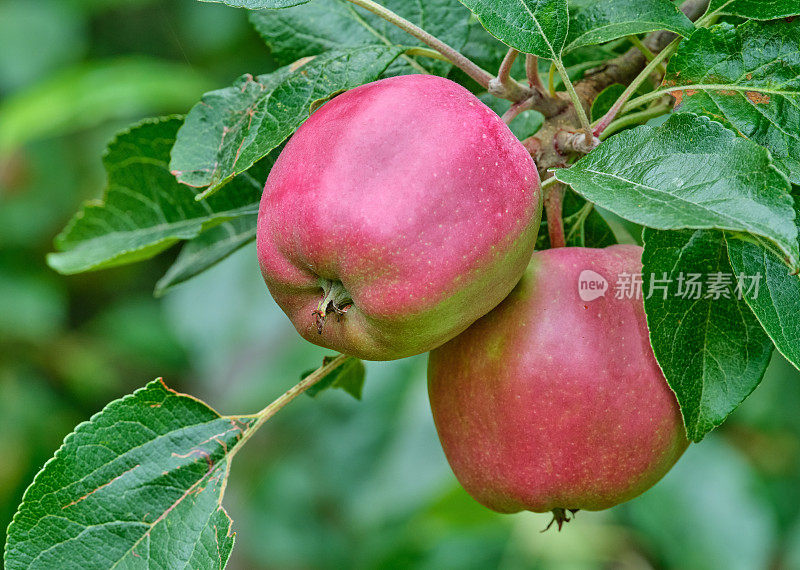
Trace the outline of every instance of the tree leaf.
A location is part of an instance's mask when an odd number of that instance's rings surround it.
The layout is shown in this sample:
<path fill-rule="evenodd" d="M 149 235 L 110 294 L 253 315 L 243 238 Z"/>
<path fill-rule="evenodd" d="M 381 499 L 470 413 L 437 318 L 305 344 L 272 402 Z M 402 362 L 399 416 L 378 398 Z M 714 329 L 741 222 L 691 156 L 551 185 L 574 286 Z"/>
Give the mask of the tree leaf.
<path fill-rule="evenodd" d="M 792 268 L 800 265 L 794 209 L 788 179 L 772 164 L 769 152 L 755 143 L 737 136 L 727 128 L 706 118 L 687 113 L 673 115 L 660 127 L 641 126 L 612 136 L 570 168 L 555 170 L 555 176 L 588 200 L 630 221 L 657 229 L 721 229 L 749 233 L 775 244 L 784 254 Z"/>
<path fill-rule="evenodd" d="M 377 79 L 400 52 L 400 48 L 383 46 L 364 46 L 327 52 L 308 61 L 301 61 L 268 74 L 255 77 L 246 74 L 231 87 L 207 93 L 191 110 L 179 132 L 172 153 L 170 168 L 180 182 L 195 187 L 208 187 L 197 199 L 207 197 L 276 148 L 302 124 L 316 105 L 337 93 Z"/>
<path fill-rule="evenodd" d="M 707 14 L 730 15 L 757 20 L 767 20 L 787 17 L 800 14 L 800 1 L 796 0 L 711 0 Z"/>
<path fill-rule="evenodd" d="M 595 98 L 592 103 L 590 111 L 590 117 L 591 121 L 598 120 L 608 112 L 619 97 L 625 90 L 625 86 L 618 83 L 614 83 L 601 91 Z"/>
<path fill-rule="evenodd" d="M 600 0 L 574 12 L 570 19 L 569 32 L 567 37 L 565 51 L 582 46 L 599 44 L 629 35 L 644 33 L 659 30 L 669 30 L 687 38 L 695 29 L 694 24 L 669 0 L 639 0 L 633 2 L 614 0 Z"/>
<path fill-rule="evenodd" d="M 206 230 L 183 246 L 177 258 L 161 279 L 157 282 L 154 293 L 156 297 L 161 297 L 173 287 L 192 278 L 213 266 L 255 239 L 256 235 L 257 214 L 253 213 L 239 217 Z"/>
<path fill-rule="evenodd" d="M 739 239 L 727 239 L 728 253 L 733 268 L 736 273 L 751 276 L 760 276 L 759 287 L 745 292 L 743 297 L 781 354 L 796 367 L 800 370 L 800 275 L 792 275 L 783 263 L 771 253 L 755 244 Z M 796 221 L 800 227 L 800 215 Z"/>
<path fill-rule="evenodd" d="M 508 47 L 486 31 L 474 17 L 470 17 L 469 34 L 467 40 L 460 52 L 484 69 L 491 70 L 497 70 L 508 51 Z M 592 46 L 576 49 L 563 55 L 562 59 L 571 80 L 575 81 L 581 78 L 585 71 L 602 65 L 620 54 L 613 50 L 614 42 L 601 46 Z M 481 88 L 476 88 L 473 81 L 459 68 L 452 67 L 448 75 L 452 80 L 465 85 L 476 93 L 486 92 Z M 525 57 L 518 57 L 512 67 L 512 76 L 522 79 L 525 75 Z M 546 83 L 550 62 L 544 59 L 539 59 L 539 67 L 542 78 Z M 558 73 L 554 78 L 554 88 L 563 90 L 563 84 Z M 495 98 L 495 100 L 506 101 Z"/>
<path fill-rule="evenodd" d="M 288 64 L 300 58 L 317 55 L 332 49 L 342 49 L 364 45 L 417 46 L 425 45 L 400 28 L 365 10 L 361 10 L 347 0 L 319 0 L 292 9 L 258 11 L 250 13 L 250 20 L 272 51 L 272 55 L 281 64 Z M 402 17 L 410 21 L 458 50 L 465 44 L 469 30 L 469 12 L 456 0 L 419 0 L 413 3 L 406 0 L 385 0 L 380 3 Z M 449 63 L 427 58 L 414 58 L 402 56 L 392 64 L 387 73 L 393 75 L 424 72 L 444 75 L 451 67 Z"/>
<path fill-rule="evenodd" d="M 710 29 L 700 29 L 690 38 L 682 42 L 677 52 L 670 60 L 664 82 L 676 99 L 676 111 L 702 114 L 731 126 L 743 136 L 768 148 L 774 157 L 776 165 L 789 175 L 792 182 L 800 183 L 800 25 L 796 22 L 748 22 L 736 28 L 728 24 L 721 24 Z"/>
<path fill-rule="evenodd" d="M 567 0 L 459 0 L 474 13 L 485 28 L 502 42 L 524 53 L 528 53 L 550 59 L 559 59 L 566 40 L 569 24 Z"/>
<path fill-rule="evenodd" d="M 146 115 L 154 110 L 163 112 L 182 111 L 194 102 L 201 93 L 209 88 L 209 81 L 188 66 L 142 57 L 122 57 L 107 61 L 87 63 L 63 70 L 40 81 L 33 86 L 5 99 L 0 105 L 0 154 L 33 140 L 61 135 L 74 130 L 96 126 L 110 120 Z"/>
<path fill-rule="evenodd" d="M 725 240 L 721 232 L 709 231 L 660 231 L 645 229 L 643 263 L 644 302 L 651 342 L 656 358 L 679 401 L 688 437 L 697 443 L 711 430 L 720 424 L 756 387 L 762 379 L 772 352 L 772 344 L 744 301 L 739 299 L 735 286 L 736 280 L 728 258 Z M 728 296 L 714 298 L 723 289 Z M 690 284 L 693 280 L 701 285 L 699 290 Z M 665 275 L 670 282 L 661 281 Z"/>
<path fill-rule="evenodd" d="M 171 390 L 159 379 L 133 394 L 113 402 L 87 422 L 79 425 L 35 478 L 9 528 L 4 560 L 6 569 L 55 568 L 96 569 L 114 567 L 143 568 L 162 567 L 224 568 L 233 546 L 232 522 L 221 505 L 230 456 L 253 419 L 223 417 L 199 400 Z"/>
<path fill-rule="evenodd" d="M 295 6 L 309 2 L 311 0 L 199 0 L 203 2 L 227 4 L 229 6 L 250 9 L 248 10 L 271 9 L 281 9 Z"/>
<path fill-rule="evenodd" d="M 362 396 L 363 387 L 365 380 L 366 370 L 363 361 L 357 358 L 348 356 L 344 362 L 336 368 L 331 371 L 318 382 L 306 390 L 306 394 L 312 397 L 316 397 L 321 392 L 329 388 L 339 388 L 345 391 L 359 401 Z M 326 357 L 323 358 L 323 367 L 328 364 L 336 357 Z M 310 370 L 302 374 L 301 378 L 305 378 L 316 370 Z"/>
<path fill-rule="evenodd" d="M 750 276 L 761 275 L 761 283 L 758 291 L 745 296 L 746 301 L 778 349 L 795 367 L 800 368 L 800 276 L 790 274 L 785 265 L 773 255 L 757 245 L 740 240 L 728 240 L 728 247 L 731 263 L 735 272 Z"/>
<path fill-rule="evenodd" d="M 104 199 L 87 203 L 54 241 L 60 253 L 48 254 L 47 261 L 54 270 L 68 274 L 116 266 L 150 258 L 180 240 L 194 238 L 206 229 L 237 217 L 256 213 L 266 175 L 262 172 L 245 174 L 236 179 L 225 195 L 202 203 L 197 202 L 192 191 L 176 182 L 168 167 L 170 151 L 181 121 L 178 117 L 147 120 L 121 133 L 109 146 L 103 161 L 109 178 Z"/>

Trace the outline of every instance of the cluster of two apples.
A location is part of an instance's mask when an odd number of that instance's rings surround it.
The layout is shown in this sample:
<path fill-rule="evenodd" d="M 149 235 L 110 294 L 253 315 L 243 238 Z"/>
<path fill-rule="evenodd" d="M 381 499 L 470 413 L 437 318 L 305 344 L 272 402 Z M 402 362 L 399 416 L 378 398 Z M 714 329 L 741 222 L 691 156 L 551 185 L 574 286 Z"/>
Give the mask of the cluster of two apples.
<path fill-rule="evenodd" d="M 446 455 L 459 481 L 479 502 L 499 512 L 554 511 L 561 522 L 566 510 L 607 508 L 640 494 L 664 475 L 687 446 L 677 404 L 652 354 L 641 300 L 602 297 L 587 303 L 578 298 L 578 276 L 587 269 L 612 279 L 619 273 L 639 273 L 641 248 L 619 245 L 604 249 L 562 248 L 533 252 L 542 215 L 539 175 L 530 155 L 500 118 L 464 88 L 439 77 L 416 75 L 384 79 L 341 94 L 315 112 L 289 141 L 270 173 L 261 204 L 257 237 L 259 262 L 270 292 L 304 338 L 319 345 L 369 360 L 391 360 L 429 351 L 429 393 L 435 423 Z"/>

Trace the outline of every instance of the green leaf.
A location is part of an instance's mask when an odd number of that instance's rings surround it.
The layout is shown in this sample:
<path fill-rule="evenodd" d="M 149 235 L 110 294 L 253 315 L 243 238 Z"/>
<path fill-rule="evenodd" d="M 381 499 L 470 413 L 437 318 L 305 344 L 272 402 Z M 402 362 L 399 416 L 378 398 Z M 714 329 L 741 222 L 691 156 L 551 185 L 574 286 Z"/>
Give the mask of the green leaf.
<path fill-rule="evenodd" d="M 616 244 L 617 240 L 612 229 L 600 213 L 588 202 L 567 187 L 562 206 L 562 215 L 566 247 L 584 247 L 601 248 Z M 543 217 L 538 235 L 536 249 L 541 250 L 551 248 L 548 230 L 548 221 Z"/>
<path fill-rule="evenodd" d="M 800 14 L 800 1 L 796 0 L 711 0 L 707 14 L 730 15 L 757 20 L 767 20 L 787 17 Z"/>
<path fill-rule="evenodd" d="M 237 178 L 225 194 L 205 202 L 197 202 L 193 191 L 177 183 L 171 174 L 168 165 L 170 150 L 181 122 L 180 118 L 173 117 L 145 121 L 122 133 L 111 143 L 103 160 L 108 176 L 108 183 L 104 199 L 87 203 L 54 241 L 60 253 L 48 254 L 47 261 L 50 266 L 61 273 L 70 274 L 127 264 L 152 257 L 180 240 L 192 239 L 209 228 L 240 216 L 251 215 L 257 212 L 265 176 L 264 172 L 245 174 Z"/>
<path fill-rule="evenodd" d="M 491 70 L 497 70 L 508 51 L 508 47 L 490 34 L 472 17 L 470 22 L 468 39 L 460 52 L 484 69 Z M 613 50 L 614 42 L 601 46 L 591 46 L 574 50 L 564 55 L 562 59 L 571 80 L 575 81 L 581 78 L 585 71 L 602 65 L 620 54 Z M 447 77 L 472 89 L 478 94 L 482 91 L 473 87 L 474 82 L 460 69 L 453 67 Z M 512 68 L 512 76 L 522 79 L 525 75 L 525 57 L 518 57 Z M 540 74 L 546 84 L 550 62 L 544 59 L 539 59 Z M 554 87 L 564 89 L 559 73 L 554 76 Z"/>
<path fill-rule="evenodd" d="M 789 175 L 792 182 L 800 183 L 800 25 L 796 22 L 748 22 L 736 28 L 728 24 L 721 24 L 710 29 L 700 29 L 690 38 L 682 42 L 677 52 L 670 60 L 664 84 L 676 98 L 676 110 L 706 115 L 733 128 L 743 136 L 768 148 L 773 155 L 776 165 Z"/>
<path fill-rule="evenodd" d="M 199 0 L 204 2 L 225 4 L 232 7 L 245 8 L 250 10 L 269 9 L 281 9 L 295 6 L 309 2 L 309 0 Z"/>
<path fill-rule="evenodd" d="M 619 97 L 625 90 L 625 86 L 618 83 L 614 83 L 601 91 L 597 96 L 592 103 L 590 113 L 591 121 L 597 121 L 608 112 Z"/>
<path fill-rule="evenodd" d="M 231 455 L 253 419 L 223 417 L 196 398 L 174 392 L 158 379 L 133 394 L 113 402 L 87 422 L 80 424 L 35 478 L 9 528 L 4 559 L 7 570 L 39 568 L 148 568 L 161 567 L 224 568 L 233 548 L 232 522 L 221 505 Z"/>
<path fill-rule="evenodd" d="M 669 30 L 687 38 L 695 29 L 693 23 L 669 0 L 639 0 L 635 2 L 614 0 L 600 0 L 574 13 L 570 20 L 569 33 L 567 37 L 565 51 L 582 46 L 604 43 L 621 37 L 659 30 Z"/>
<path fill-rule="evenodd" d="M 365 45 L 412 46 L 425 46 L 400 28 L 365 10 L 358 9 L 355 5 L 345 0 L 319 0 L 286 10 L 252 12 L 249 19 L 271 49 L 273 57 L 282 65 L 290 63 L 300 58 L 316 55 L 332 49 L 338 50 Z M 425 30 L 458 50 L 465 44 L 469 30 L 469 14 L 457 0 L 420 0 L 413 2 L 406 0 L 385 0 L 382 5 Z M 408 56 L 401 56 L 388 71 L 392 75 L 423 72 L 443 74 L 451 67 L 448 63 L 424 57 L 414 59 Z"/>
<path fill-rule="evenodd" d="M 312 397 L 316 397 L 321 392 L 329 388 L 339 388 L 345 391 L 358 400 L 361 400 L 366 371 L 364 364 L 360 359 L 353 357 L 347 357 L 343 363 L 331 371 L 318 382 L 306 390 L 306 394 Z M 323 367 L 328 364 L 336 357 L 323 357 Z M 316 370 L 309 370 L 302 375 L 302 379 L 306 377 Z"/>
<path fill-rule="evenodd" d="M 157 283 L 154 291 L 155 297 L 161 297 L 173 287 L 192 278 L 213 266 L 256 238 L 257 213 L 242 216 L 208 229 L 184 245 L 174 263 Z"/>
<path fill-rule="evenodd" d="M 506 44 L 524 53 L 528 53 L 550 59 L 559 59 L 566 40 L 569 24 L 567 0 L 459 0 L 475 14 L 486 30 Z"/>
<path fill-rule="evenodd" d="M 344 50 L 330 51 L 306 61 L 302 61 L 255 78 L 246 74 L 231 87 L 207 93 L 190 112 L 179 132 L 172 153 L 170 168 L 180 182 L 197 188 L 208 187 L 198 198 L 207 197 L 276 148 L 303 123 L 315 106 L 335 94 L 377 79 L 400 53 L 400 47 L 365 46 Z"/>
<path fill-rule="evenodd" d="M 772 163 L 769 152 L 755 143 L 737 136 L 727 128 L 706 118 L 687 113 L 673 115 L 660 127 L 641 126 L 612 136 L 570 168 L 555 170 L 555 176 L 588 200 L 630 221 L 657 229 L 721 229 L 749 233 L 774 244 L 783 252 L 792 268 L 800 265 L 794 207 L 788 180 Z"/>
<path fill-rule="evenodd" d="M 751 276 L 759 276 L 760 280 L 758 287 L 744 292 L 745 300 L 781 354 L 796 367 L 800 370 L 800 275 L 792 275 L 783 263 L 771 253 L 758 245 L 739 239 L 727 239 L 728 253 L 733 268 L 736 273 Z M 796 221 L 800 226 L 800 215 Z"/>
<path fill-rule="evenodd" d="M 48 76 L 30 88 L 19 92 L 0 103 L 0 154 L 33 140 L 61 135 L 74 130 L 95 126 L 109 120 L 140 116 L 153 112 L 182 111 L 194 102 L 209 86 L 209 81 L 187 66 L 143 57 L 126 57 L 107 61 L 82 64 Z"/>
<path fill-rule="evenodd" d="M 756 387 L 762 379 L 772 352 L 772 344 L 736 289 L 736 277 L 728 259 L 726 244 L 721 231 L 658 231 L 646 229 L 644 233 L 643 272 L 643 295 L 650 338 L 656 358 L 679 402 L 688 436 L 697 443 L 711 430 L 722 423 L 726 418 Z M 743 283 L 743 290 L 750 283 Z"/>

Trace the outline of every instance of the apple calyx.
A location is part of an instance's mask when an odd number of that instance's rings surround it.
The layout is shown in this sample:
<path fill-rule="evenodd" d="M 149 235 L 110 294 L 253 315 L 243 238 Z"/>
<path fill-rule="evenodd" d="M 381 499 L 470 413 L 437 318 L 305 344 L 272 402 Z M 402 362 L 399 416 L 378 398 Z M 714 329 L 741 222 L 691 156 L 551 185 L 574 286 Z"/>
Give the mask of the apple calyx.
<path fill-rule="evenodd" d="M 316 318 L 318 333 L 322 334 L 326 318 L 329 312 L 334 312 L 337 316 L 337 321 L 346 313 L 352 304 L 352 299 L 340 280 L 321 279 L 321 287 L 323 291 L 322 298 L 317 307 L 312 313 Z"/>
<path fill-rule="evenodd" d="M 581 509 L 572 509 L 556 508 L 552 510 L 553 518 L 545 528 L 540 532 L 544 533 L 550 529 L 555 522 L 557 526 L 558 531 L 561 531 L 563 524 L 567 523 L 574 519 L 576 514 Z M 571 517 L 566 513 L 568 512 L 572 515 Z"/>

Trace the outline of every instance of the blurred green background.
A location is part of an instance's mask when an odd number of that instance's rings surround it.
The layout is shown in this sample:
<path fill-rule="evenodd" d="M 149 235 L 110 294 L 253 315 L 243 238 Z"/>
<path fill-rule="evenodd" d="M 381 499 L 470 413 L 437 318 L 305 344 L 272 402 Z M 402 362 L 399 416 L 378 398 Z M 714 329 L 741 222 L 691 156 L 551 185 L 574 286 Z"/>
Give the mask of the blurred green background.
<path fill-rule="evenodd" d="M 178 390 L 198 395 L 223 413 L 252 413 L 294 383 L 302 372 L 317 365 L 323 352 L 301 340 L 268 295 L 259 274 L 252 245 L 157 301 L 151 289 L 176 255 L 170 252 L 151 262 L 82 276 L 61 277 L 43 263 L 53 238 L 84 200 L 99 197 L 105 180 L 100 160 L 105 144 L 117 130 L 142 117 L 185 112 L 205 90 L 226 86 L 244 72 L 263 73 L 275 67 L 266 48 L 248 25 L 245 12 L 190 0 L 0 0 L 0 434 L 0 531 L 4 531 L 28 483 L 73 427 L 113 400 L 162 375 Z M 456 483 L 441 452 L 427 405 L 424 356 L 397 362 L 369 364 L 364 399 L 359 403 L 337 390 L 298 400 L 268 423 L 235 462 L 225 501 L 239 535 L 230 567 L 246 569 L 408 568 L 455 569 L 592 568 L 771 569 L 800 567 L 800 373 L 776 356 L 763 383 L 723 427 L 690 450 L 663 482 L 633 502 L 603 513 L 582 513 L 560 533 L 540 533 L 550 518 L 546 515 L 499 516 L 474 503 Z"/>

